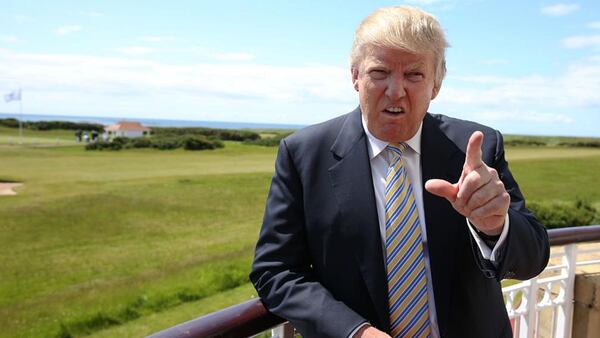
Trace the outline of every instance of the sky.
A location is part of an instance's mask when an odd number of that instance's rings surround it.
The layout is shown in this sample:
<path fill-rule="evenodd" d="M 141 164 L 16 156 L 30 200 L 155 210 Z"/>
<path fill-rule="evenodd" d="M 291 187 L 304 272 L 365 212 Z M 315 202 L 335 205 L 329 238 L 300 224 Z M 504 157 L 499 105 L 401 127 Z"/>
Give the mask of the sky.
<path fill-rule="evenodd" d="M 509 134 L 600 136 L 600 0 L 565 2 L 548 1 L 434 0 L 376 1 L 353 0 L 309 1 L 242 0 L 200 1 L 62 1 L 0 0 L 0 96 L 22 87 L 22 110 L 26 114 L 225 121 L 308 125 L 324 121 L 353 110 L 358 104 L 358 96 L 351 84 L 348 56 L 355 29 L 364 17 L 379 7 L 407 4 L 419 7 L 435 15 L 444 29 L 451 46 L 447 51 L 448 72 L 439 95 L 431 104 L 429 111 L 483 123 Z M 0 113 L 19 113 L 19 103 L 1 100 Z"/>

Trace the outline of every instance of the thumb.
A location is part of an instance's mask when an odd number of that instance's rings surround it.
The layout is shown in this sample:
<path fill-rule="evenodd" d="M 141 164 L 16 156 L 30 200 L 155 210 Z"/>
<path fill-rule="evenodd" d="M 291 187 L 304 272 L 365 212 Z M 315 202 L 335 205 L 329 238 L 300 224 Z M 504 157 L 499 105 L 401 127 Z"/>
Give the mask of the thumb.
<path fill-rule="evenodd" d="M 452 203 L 456 200 L 456 198 L 458 191 L 458 184 L 452 184 L 444 180 L 438 179 L 430 179 L 425 184 L 425 189 L 431 193 L 437 196 L 445 198 Z"/>

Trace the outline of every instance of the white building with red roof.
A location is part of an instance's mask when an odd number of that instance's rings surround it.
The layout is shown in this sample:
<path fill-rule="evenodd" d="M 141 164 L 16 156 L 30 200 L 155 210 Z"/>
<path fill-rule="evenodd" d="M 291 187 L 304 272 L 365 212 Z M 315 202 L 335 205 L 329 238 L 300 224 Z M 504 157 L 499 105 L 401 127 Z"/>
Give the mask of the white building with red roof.
<path fill-rule="evenodd" d="M 125 137 L 132 138 L 146 136 L 150 134 L 151 129 L 143 126 L 140 122 L 130 121 L 119 121 L 118 123 L 105 127 L 104 129 L 108 134 L 110 138 L 119 137 Z"/>

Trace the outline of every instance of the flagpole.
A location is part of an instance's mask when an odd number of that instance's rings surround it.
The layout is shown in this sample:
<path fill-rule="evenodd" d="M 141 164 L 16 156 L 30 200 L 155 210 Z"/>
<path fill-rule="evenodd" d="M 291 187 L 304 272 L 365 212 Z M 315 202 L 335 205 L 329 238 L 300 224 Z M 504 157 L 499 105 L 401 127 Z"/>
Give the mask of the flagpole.
<path fill-rule="evenodd" d="M 20 87 L 19 89 L 19 144 L 22 144 L 22 121 L 23 117 L 22 108 L 22 92 Z"/>

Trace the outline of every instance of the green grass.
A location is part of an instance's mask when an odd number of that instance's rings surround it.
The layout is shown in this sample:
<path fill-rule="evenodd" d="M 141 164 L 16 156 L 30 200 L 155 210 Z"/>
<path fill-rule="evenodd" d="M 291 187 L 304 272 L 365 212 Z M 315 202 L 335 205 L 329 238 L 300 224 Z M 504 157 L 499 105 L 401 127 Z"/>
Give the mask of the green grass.
<path fill-rule="evenodd" d="M 170 327 L 177 323 L 182 323 L 186 321 L 248 300 L 256 297 L 256 292 L 250 283 L 241 286 L 197 301 L 184 304 L 176 308 L 171 309 L 129 322 L 123 325 L 113 327 L 105 330 L 99 331 L 89 336 L 91 338 L 128 337 L 142 337 L 147 335 Z"/>
<path fill-rule="evenodd" d="M 55 146 L 76 145 L 76 143 L 73 131 L 65 130 L 37 131 L 33 130 L 23 129 L 22 135 L 20 137 L 18 128 L 11 128 L 0 126 L 0 146 L 13 145 L 21 144 L 27 146 Z"/>
<path fill-rule="evenodd" d="M 550 148 L 546 149 L 534 148 L 507 148 L 507 154 L 510 168 L 527 199 L 531 201 L 573 201 L 580 199 L 588 201 L 600 209 L 600 149 L 582 148 L 578 149 L 568 148 Z"/>
<path fill-rule="evenodd" d="M 76 336 L 109 337 L 132 337 L 143 336 L 212 311 L 246 300 L 255 295 L 247 279 L 277 148 L 245 145 L 228 141 L 224 149 L 197 152 L 152 150 L 84 151 L 83 145 L 74 143 L 71 131 L 36 132 L 26 131 L 28 138 L 43 140 L 19 146 L 7 143 L 8 131 L 0 126 L 0 179 L 25 182 L 17 196 L 0 197 L 0 337 L 56 337 L 60 333 Z M 600 190 L 597 171 L 600 166 L 600 148 L 507 148 L 509 164 L 528 199 L 565 201 L 577 198 L 584 198 L 599 206 Z M 56 138 L 65 143 L 58 147 L 51 145 Z"/>
<path fill-rule="evenodd" d="M 275 149 L 228 143 L 225 149 L 201 152 L 138 150 L 115 152 L 85 152 L 82 146 L 52 148 L 0 147 L 1 168 L 0 177 L 25 182 L 18 195 L 0 199 L 0 299 L 0 337 L 44 337 L 58 334 L 61 322 L 77 335 L 101 328 L 113 319 L 123 323 L 123 311 L 134 310 L 141 316 L 172 308 L 189 301 L 206 297 L 247 281 L 247 276 L 273 166 Z M 149 299 L 143 307 L 134 306 L 141 299 Z"/>

